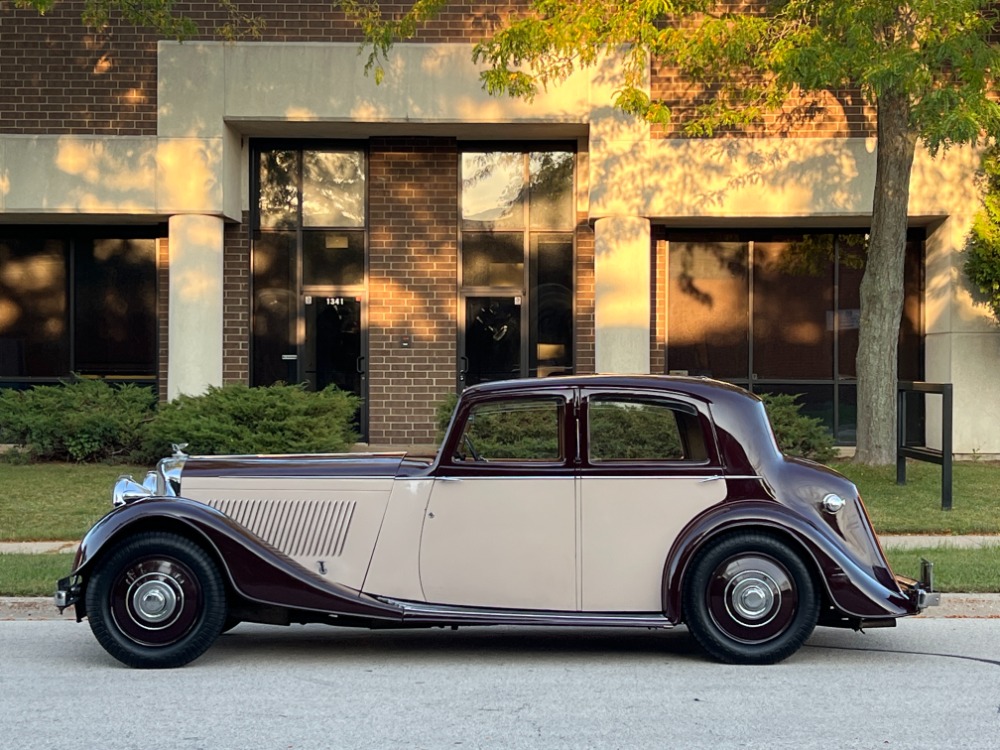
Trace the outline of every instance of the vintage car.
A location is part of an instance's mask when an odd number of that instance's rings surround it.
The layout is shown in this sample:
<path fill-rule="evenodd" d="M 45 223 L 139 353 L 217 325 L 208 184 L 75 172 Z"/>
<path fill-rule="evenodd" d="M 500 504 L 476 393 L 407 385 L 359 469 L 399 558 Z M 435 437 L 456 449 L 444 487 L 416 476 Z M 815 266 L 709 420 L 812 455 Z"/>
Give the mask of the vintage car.
<path fill-rule="evenodd" d="M 707 654 L 728 663 L 774 663 L 796 652 L 818 625 L 859 629 L 888 626 L 936 602 L 927 565 L 918 580 L 893 575 L 854 484 L 827 467 L 781 455 L 761 401 L 741 388 L 705 379 L 651 376 L 580 376 L 487 383 L 463 391 L 437 457 L 415 458 L 401 453 L 261 456 L 188 456 L 180 452 L 163 460 L 141 485 L 125 476 L 114 487 L 114 509 L 93 526 L 81 543 L 71 574 L 57 584 L 56 606 L 75 607 L 78 621 L 86 616 L 100 645 L 121 662 L 136 667 L 177 667 L 200 656 L 222 632 L 243 621 L 274 624 L 313 623 L 372 628 L 492 625 L 671 628 L 684 623 Z"/>

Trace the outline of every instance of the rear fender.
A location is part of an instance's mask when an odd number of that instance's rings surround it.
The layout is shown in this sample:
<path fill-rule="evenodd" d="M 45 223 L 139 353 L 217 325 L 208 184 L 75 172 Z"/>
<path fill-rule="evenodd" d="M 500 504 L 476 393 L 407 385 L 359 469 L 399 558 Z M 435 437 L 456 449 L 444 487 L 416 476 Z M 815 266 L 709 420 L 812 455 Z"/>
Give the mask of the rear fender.
<path fill-rule="evenodd" d="M 880 582 L 875 572 L 854 559 L 831 537 L 828 530 L 815 527 L 805 519 L 790 515 L 786 507 L 776 507 L 774 502 L 761 502 L 717 505 L 692 521 L 680 534 L 671 548 L 664 571 L 663 584 L 664 613 L 672 622 L 680 622 L 683 618 L 681 603 L 685 576 L 692 560 L 698 551 L 722 535 L 741 531 L 763 532 L 778 537 L 802 553 L 805 561 L 817 573 L 832 605 L 846 616 L 854 618 L 892 618 L 916 614 L 913 604 L 898 588 L 889 588 Z"/>
<path fill-rule="evenodd" d="M 249 602 L 264 605 L 316 611 L 339 615 L 382 620 L 402 620 L 401 609 L 381 602 L 343 585 L 329 581 L 299 565 L 275 548 L 216 509 L 185 498 L 147 497 L 113 510 L 95 524 L 81 542 L 73 572 L 85 579 L 101 554 L 122 539 L 141 531 L 174 529 L 204 546 L 215 557 L 234 590 Z"/>

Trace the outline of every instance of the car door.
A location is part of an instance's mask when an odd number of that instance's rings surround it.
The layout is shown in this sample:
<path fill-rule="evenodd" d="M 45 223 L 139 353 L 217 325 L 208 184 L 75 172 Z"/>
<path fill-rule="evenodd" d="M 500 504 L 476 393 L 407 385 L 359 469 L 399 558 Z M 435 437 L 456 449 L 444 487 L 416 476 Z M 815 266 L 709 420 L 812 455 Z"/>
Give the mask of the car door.
<path fill-rule="evenodd" d="M 552 392 L 541 395 L 528 395 L 476 402 L 459 418 L 442 453 L 426 510 L 420 546 L 420 579 L 427 602 L 494 608 L 571 611 L 577 609 L 575 438 L 572 392 Z"/>
<path fill-rule="evenodd" d="M 662 612 L 662 579 L 666 557 L 677 535 L 693 517 L 726 498 L 726 484 L 718 464 L 709 416 L 705 407 L 683 399 L 651 394 L 588 392 L 584 394 L 583 465 L 580 472 L 582 609 L 589 612 Z"/>

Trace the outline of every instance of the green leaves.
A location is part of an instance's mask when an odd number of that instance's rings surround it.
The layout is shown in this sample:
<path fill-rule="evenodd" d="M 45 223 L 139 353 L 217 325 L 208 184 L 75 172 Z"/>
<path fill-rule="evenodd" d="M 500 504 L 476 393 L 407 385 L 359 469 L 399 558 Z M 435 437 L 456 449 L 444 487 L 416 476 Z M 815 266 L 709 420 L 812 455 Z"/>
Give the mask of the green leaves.
<path fill-rule="evenodd" d="M 108 25 L 116 15 L 130 24 L 155 30 L 164 36 L 182 40 L 194 36 L 199 30 L 195 22 L 176 9 L 174 0 L 85 0 L 81 14 L 82 20 L 91 27 L 102 28 Z M 265 23 L 260 17 L 242 11 L 235 0 L 219 0 L 217 6 L 226 14 L 226 21 L 215 29 L 216 35 L 228 41 L 246 38 L 261 38 Z M 54 7 L 59 0 L 13 0 L 16 8 L 33 8 L 43 15 Z"/>
<path fill-rule="evenodd" d="M 1000 323 L 1000 149 L 995 145 L 983 158 L 983 171 L 987 184 L 982 207 L 975 217 L 972 229 L 966 243 L 966 260 L 964 268 L 966 275 L 980 296 L 982 303 L 991 309 L 995 322 Z"/>
<path fill-rule="evenodd" d="M 707 136 L 723 128 L 743 128 L 760 121 L 766 113 L 779 109 L 793 92 L 859 90 L 867 104 L 876 106 L 882 97 L 905 95 L 909 102 L 910 128 L 932 151 L 957 143 L 975 142 L 983 132 L 1000 133 L 1000 111 L 990 97 L 1000 65 L 1000 49 L 991 34 L 998 21 L 998 9 L 991 0 L 851 0 L 770 0 L 744 6 L 707 0 L 534 0 L 525 16 L 512 19 L 474 47 L 473 60 L 485 66 L 480 78 L 488 93 L 531 99 L 540 90 L 614 54 L 622 61 L 613 105 L 629 114 L 657 123 L 678 116 L 687 135 Z M 420 0 L 396 20 L 385 19 L 376 0 L 345 0 L 338 4 L 358 22 L 372 50 L 365 70 L 375 69 L 376 80 L 382 81 L 382 63 L 395 41 L 413 36 L 422 22 L 439 14 L 445 3 L 441 0 Z M 651 96 L 647 78 L 649 61 L 684 81 L 692 98 L 691 106 L 679 107 Z"/>

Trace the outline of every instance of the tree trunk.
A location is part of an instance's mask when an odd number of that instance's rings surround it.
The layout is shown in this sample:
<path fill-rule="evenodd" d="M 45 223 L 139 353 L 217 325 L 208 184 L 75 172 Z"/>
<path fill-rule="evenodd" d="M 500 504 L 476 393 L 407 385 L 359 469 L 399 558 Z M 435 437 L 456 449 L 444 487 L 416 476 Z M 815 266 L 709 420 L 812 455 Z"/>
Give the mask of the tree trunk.
<path fill-rule="evenodd" d="M 909 127 L 910 104 L 906 93 L 890 93 L 878 98 L 877 159 L 873 212 L 866 265 L 861 285 L 861 314 L 856 369 L 858 381 L 856 463 L 871 465 L 893 464 L 895 460 L 896 413 L 896 390 L 898 366 L 898 341 L 904 294 L 904 268 L 910 176 L 917 135 Z"/>

